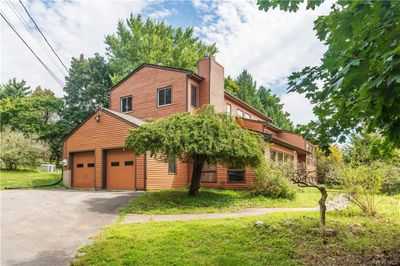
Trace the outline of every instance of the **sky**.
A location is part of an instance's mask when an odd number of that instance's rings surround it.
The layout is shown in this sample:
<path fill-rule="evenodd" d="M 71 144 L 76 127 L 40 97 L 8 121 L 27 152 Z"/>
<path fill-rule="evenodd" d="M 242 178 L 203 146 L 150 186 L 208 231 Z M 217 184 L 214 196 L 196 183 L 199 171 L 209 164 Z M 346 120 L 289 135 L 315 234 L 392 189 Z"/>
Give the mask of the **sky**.
<path fill-rule="evenodd" d="M 131 14 L 137 14 L 170 24 L 176 27 L 193 27 L 196 35 L 207 43 L 216 43 L 219 51 L 215 59 L 225 67 L 225 76 L 236 77 L 243 69 L 247 69 L 254 77 L 258 86 L 263 85 L 269 88 L 282 99 L 285 111 L 289 112 L 292 120 L 296 124 L 305 124 L 314 118 L 310 102 L 303 96 L 296 93 L 286 93 L 287 77 L 294 71 L 300 71 L 303 67 L 317 65 L 326 49 L 324 45 L 317 39 L 313 30 L 313 21 L 320 15 L 328 14 L 330 3 L 325 3 L 314 10 L 307 10 L 303 7 L 296 14 L 275 10 L 266 12 L 258 10 L 256 1 L 228 1 L 178 0 L 172 1 L 155 0 L 151 1 L 22 1 L 68 69 L 72 57 L 78 57 L 81 53 L 90 58 L 96 51 L 105 56 L 104 36 L 115 33 L 118 20 L 127 18 Z M 62 85 L 55 81 L 52 77 L 2 19 L 1 24 L 1 40 L 0 83 L 5 83 L 11 78 L 24 79 L 33 88 L 39 85 L 44 88 L 50 88 L 59 96 L 63 95 Z M 65 84 L 66 72 L 46 45 L 18 1 L 1 1 L 1 10 L 19 33 L 55 75 Z"/>

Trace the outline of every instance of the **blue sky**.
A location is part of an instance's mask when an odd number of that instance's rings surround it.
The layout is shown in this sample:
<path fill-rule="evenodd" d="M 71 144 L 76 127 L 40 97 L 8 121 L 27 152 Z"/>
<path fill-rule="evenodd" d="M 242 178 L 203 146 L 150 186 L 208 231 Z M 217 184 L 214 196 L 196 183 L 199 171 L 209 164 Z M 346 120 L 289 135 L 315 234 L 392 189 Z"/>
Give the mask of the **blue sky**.
<path fill-rule="evenodd" d="M 266 86 L 281 97 L 285 110 L 289 112 L 295 123 L 304 124 L 313 118 L 312 107 L 303 96 L 296 94 L 286 94 L 286 78 L 293 72 L 305 66 L 318 64 L 325 48 L 316 38 L 313 29 L 313 22 L 318 16 L 329 11 L 329 2 L 313 11 L 303 9 L 296 13 L 288 13 L 277 10 L 267 12 L 259 11 L 254 1 L 205 1 L 201 0 L 185 1 L 170 1 L 157 0 L 153 1 L 36 1 L 24 2 L 35 19 L 64 62 L 68 66 L 71 59 L 82 53 L 87 57 L 98 51 L 105 56 L 104 36 L 115 32 L 118 19 L 124 19 L 131 13 L 135 15 L 139 14 L 156 20 L 163 21 L 176 27 L 193 27 L 195 34 L 207 43 L 216 43 L 219 51 L 215 59 L 225 67 L 225 75 L 236 77 L 245 67 L 257 81 L 257 84 Z M 56 83 L 3 21 L 1 27 L 1 84 L 12 78 L 24 79 L 34 87 L 38 85 L 54 90 L 59 97 L 63 94 L 62 87 Z M 19 32 L 62 81 L 66 74 L 54 60 L 30 34 L 15 14 L 15 10 L 26 16 L 18 1 L 8 1 L 1 5 L 3 11 Z"/>

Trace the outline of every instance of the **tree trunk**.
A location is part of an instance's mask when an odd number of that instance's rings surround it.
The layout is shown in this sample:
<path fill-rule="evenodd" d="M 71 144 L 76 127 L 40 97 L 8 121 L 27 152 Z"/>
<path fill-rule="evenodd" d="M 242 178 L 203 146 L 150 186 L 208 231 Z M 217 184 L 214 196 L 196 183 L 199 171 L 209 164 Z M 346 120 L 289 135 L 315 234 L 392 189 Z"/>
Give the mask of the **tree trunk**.
<path fill-rule="evenodd" d="M 201 158 L 195 158 L 193 161 L 193 166 L 191 183 L 188 194 L 191 196 L 193 196 L 197 195 L 200 187 L 201 174 L 204 162 L 204 159 L 200 157 Z"/>
<path fill-rule="evenodd" d="M 324 245 L 327 244 L 326 234 L 325 230 L 326 222 L 326 200 L 328 196 L 328 195 L 327 191 L 325 187 L 318 187 L 319 190 L 321 194 L 321 199 L 319 200 L 320 216 L 320 224 L 322 229 L 323 237 L 323 241 Z"/>

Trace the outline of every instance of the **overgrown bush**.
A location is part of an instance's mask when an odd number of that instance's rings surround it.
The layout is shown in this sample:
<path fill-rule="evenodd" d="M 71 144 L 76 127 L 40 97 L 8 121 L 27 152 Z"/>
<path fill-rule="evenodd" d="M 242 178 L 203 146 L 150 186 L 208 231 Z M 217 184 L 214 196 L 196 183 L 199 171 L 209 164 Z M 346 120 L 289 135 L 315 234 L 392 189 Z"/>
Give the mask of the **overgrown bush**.
<path fill-rule="evenodd" d="M 393 164 L 385 164 L 382 166 L 383 172 L 382 185 L 380 191 L 383 194 L 391 195 L 400 194 L 400 167 L 397 166 Z"/>
<path fill-rule="evenodd" d="M 372 164 L 358 165 L 357 166 L 351 165 L 347 165 L 342 168 L 341 175 L 341 180 L 344 188 L 349 194 L 353 202 L 366 214 L 370 216 L 375 216 L 377 212 L 377 208 L 378 204 L 377 195 L 381 190 L 382 187 L 384 170 L 382 169 L 382 165 L 377 163 Z"/>
<path fill-rule="evenodd" d="M 19 167 L 25 167 L 34 169 L 40 165 L 49 155 L 49 149 L 47 144 L 42 141 L 40 141 L 36 135 L 23 134 L 22 132 L 16 131 L 12 131 L 9 127 L 5 127 L 1 133 L 0 148 L 0 159 L 7 169 L 13 170 Z"/>
<path fill-rule="evenodd" d="M 262 195 L 267 197 L 274 198 L 295 199 L 295 190 L 289 182 L 287 178 L 285 177 L 287 166 L 278 164 L 268 164 L 262 163 L 256 170 L 256 180 L 255 184 L 253 188 L 253 192 L 257 195 Z"/>

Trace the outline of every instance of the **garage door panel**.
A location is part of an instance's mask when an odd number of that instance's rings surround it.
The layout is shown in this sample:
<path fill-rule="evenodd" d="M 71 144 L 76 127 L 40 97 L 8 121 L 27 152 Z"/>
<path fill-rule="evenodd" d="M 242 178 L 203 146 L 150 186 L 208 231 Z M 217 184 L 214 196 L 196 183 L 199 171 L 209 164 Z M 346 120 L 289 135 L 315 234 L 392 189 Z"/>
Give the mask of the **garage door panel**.
<path fill-rule="evenodd" d="M 106 188 L 114 190 L 135 190 L 135 156 L 133 151 L 127 151 L 120 149 L 110 150 L 106 152 Z"/>
<path fill-rule="evenodd" d="M 73 154 L 73 187 L 78 188 L 94 188 L 95 176 L 95 159 L 94 152 L 80 152 Z"/>

